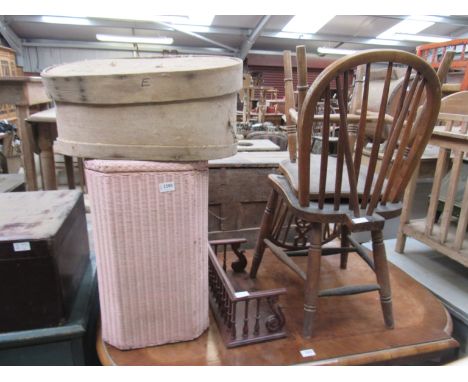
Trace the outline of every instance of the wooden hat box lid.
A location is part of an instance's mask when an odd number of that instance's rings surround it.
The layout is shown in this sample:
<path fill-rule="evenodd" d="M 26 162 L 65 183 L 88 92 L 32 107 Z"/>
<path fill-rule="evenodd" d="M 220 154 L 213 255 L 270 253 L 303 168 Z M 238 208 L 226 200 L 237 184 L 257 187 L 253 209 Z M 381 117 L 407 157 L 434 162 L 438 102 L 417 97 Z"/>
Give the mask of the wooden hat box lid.
<path fill-rule="evenodd" d="M 217 56 L 179 56 L 175 57 L 111 59 L 85 61 L 61 65 L 45 69 L 41 74 L 48 93 L 56 101 L 58 137 L 55 148 L 57 152 L 73 156 L 105 159 L 118 158 L 167 161 L 189 161 L 215 159 L 235 155 L 237 148 L 234 130 L 236 113 L 237 93 L 242 88 L 242 61 L 236 58 Z"/>

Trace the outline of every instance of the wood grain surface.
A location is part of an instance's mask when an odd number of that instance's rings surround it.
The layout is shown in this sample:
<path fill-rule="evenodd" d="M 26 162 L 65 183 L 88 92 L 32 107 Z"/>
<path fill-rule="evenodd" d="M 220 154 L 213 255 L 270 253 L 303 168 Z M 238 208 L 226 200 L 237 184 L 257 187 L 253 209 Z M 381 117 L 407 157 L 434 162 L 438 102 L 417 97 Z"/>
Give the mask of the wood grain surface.
<path fill-rule="evenodd" d="M 56 101 L 84 104 L 127 104 L 147 102 L 153 103 L 185 100 L 221 96 L 226 94 L 235 93 L 242 88 L 242 60 L 232 57 L 207 56 L 201 57 L 141 58 L 90 60 L 60 65 L 46 69 L 40 74 L 52 98 Z"/>
<path fill-rule="evenodd" d="M 393 292 L 395 329 L 386 329 L 381 314 L 377 292 L 352 296 L 320 298 L 315 334 L 308 340 L 302 339 L 303 301 L 303 281 L 291 271 L 280 264 L 279 260 L 267 251 L 256 280 L 249 279 L 247 272 L 231 276 L 236 290 L 249 290 L 286 287 L 288 292 L 280 301 L 286 320 L 288 338 L 231 349 L 225 348 L 213 318 L 208 330 L 196 340 L 128 351 L 120 351 L 102 342 L 101 337 L 97 337 L 97 347 L 100 360 L 104 365 L 276 365 L 317 364 L 344 365 L 348 364 L 401 363 L 408 357 L 417 357 L 425 359 L 453 351 L 459 344 L 451 337 L 452 325 L 451 320 L 442 304 L 426 289 L 396 267 L 390 265 L 390 275 Z M 350 254 L 347 271 L 339 268 L 339 256 L 327 256 L 322 259 L 321 288 L 334 287 L 349 283 L 375 282 L 375 275 L 357 256 Z M 302 357 L 300 351 L 305 349 L 313 349 L 317 355 L 312 357 Z M 306 257 L 295 257 L 294 261 L 305 270 Z M 250 263 L 252 253 L 247 254 Z"/>

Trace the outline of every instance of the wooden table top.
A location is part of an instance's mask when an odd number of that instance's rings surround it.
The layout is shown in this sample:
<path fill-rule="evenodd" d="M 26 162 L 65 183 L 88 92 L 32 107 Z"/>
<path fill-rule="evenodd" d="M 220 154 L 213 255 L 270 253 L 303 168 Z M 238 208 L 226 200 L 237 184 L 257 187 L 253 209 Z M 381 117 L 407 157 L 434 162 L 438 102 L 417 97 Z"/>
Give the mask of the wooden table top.
<path fill-rule="evenodd" d="M 0 103 L 13 104 L 17 106 L 30 106 L 38 104 L 51 102 L 49 96 L 46 94 L 45 89 L 42 83 L 41 77 L 21 76 L 23 77 L 6 77 L 0 78 Z"/>
<path fill-rule="evenodd" d="M 347 123 L 351 123 L 358 124 L 361 118 L 361 114 L 350 113 L 346 115 L 346 119 Z M 366 118 L 366 122 L 377 122 L 378 118 L 378 113 L 374 112 L 368 111 Z M 330 123 L 340 123 L 341 119 L 340 114 L 330 114 Z M 298 120 L 298 114 L 296 110 L 290 108 L 289 112 L 291 117 L 296 124 Z M 391 115 L 385 114 L 385 123 L 389 124 L 393 123 L 393 118 Z M 323 114 L 319 114 L 314 116 L 314 121 L 323 121 L 324 119 Z"/>
<path fill-rule="evenodd" d="M 246 140 L 238 140 L 238 151 L 279 151 L 280 147 L 273 142 L 268 139 L 250 139 Z"/>
<path fill-rule="evenodd" d="M 259 290 L 285 286 L 289 292 L 279 300 L 286 318 L 288 337 L 279 340 L 227 349 L 224 345 L 215 322 L 211 317 L 209 329 L 196 340 L 140 349 L 121 351 L 105 343 L 99 334 L 97 341 L 98 356 L 104 365 L 279 365 L 312 364 L 344 365 L 400 362 L 407 357 L 426 357 L 443 352 L 451 351 L 459 345 L 451 336 L 452 324 L 450 317 L 440 301 L 420 284 L 395 266 L 389 264 L 394 308 L 395 328 L 391 330 L 385 328 L 377 292 L 341 297 L 326 297 L 319 300 L 316 334 L 308 340 L 302 338 L 303 296 L 303 281 L 267 251 L 255 282 L 244 272 L 232 278 L 236 290 Z M 350 255 L 347 271 L 339 268 L 339 256 L 327 256 L 322 259 L 321 288 L 328 288 L 350 283 L 374 282 L 375 275 L 358 256 Z M 300 350 L 313 349 L 315 356 L 302 357 Z M 295 261 L 305 269 L 306 257 L 294 257 Z M 249 269 L 253 251 L 248 251 Z"/>
<path fill-rule="evenodd" d="M 26 120 L 27 122 L 34 123 L 56 123 L 56 108 L 50 108 L 30 115 Z"/>
<path fill-rule="evenodd" d="M 255 152 L 243 151 L 245 152 L 239 152 L 233 156 L 225 158 L 213 160 L 209 160 L 209 168 L 226 167 L 278 167 L 279 163 L 289 158 L 289 154 L 287 151 Z"/>
<path fill-rule="evenodd" d="M 39 76 L 11 76 L 9 77 L 0 77 L 0 83 L 32 83 L 30 82 L 38 83 L 42 83 L 41 77 Z"/>
<path fill-rule="evenodd" d="M 24 185 L 25 180 L 24 179 L 24 174 L 0 174 L 0 193 L 5 192 L 9 192 L 16 189 L 22 185 Z"/>

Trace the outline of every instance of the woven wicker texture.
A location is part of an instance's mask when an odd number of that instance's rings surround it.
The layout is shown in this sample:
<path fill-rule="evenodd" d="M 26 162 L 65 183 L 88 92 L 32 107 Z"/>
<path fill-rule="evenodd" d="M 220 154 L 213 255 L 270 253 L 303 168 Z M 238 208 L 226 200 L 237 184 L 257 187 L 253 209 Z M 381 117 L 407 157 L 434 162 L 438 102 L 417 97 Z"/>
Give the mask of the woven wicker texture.
<path fill-rule="evenodd" d="M 206 162 L 182 163 L 133 162 L 129 161 L 86 161 L 86 176 L 91 204 L 101 309 L 102 333 L 103 340 L 120 349 L 138 348 L 194 339 L 203 333 L 208 326 L 208 267 L 207 263 L 208 213 L 208 171 Z M 174 191 L 160 192 L 160 183 L 172 183 L 176 187 Z"/>
<path fill-rule="evenodd" d="M 86 162 L 86 169 L 104 173 L 147 172 L 166 172 L 197 171 L 205 171 L 209 168 L 206 161 L 188 162 L 165 162 L 143 161 L 119 160 L 90 160 Z"/>

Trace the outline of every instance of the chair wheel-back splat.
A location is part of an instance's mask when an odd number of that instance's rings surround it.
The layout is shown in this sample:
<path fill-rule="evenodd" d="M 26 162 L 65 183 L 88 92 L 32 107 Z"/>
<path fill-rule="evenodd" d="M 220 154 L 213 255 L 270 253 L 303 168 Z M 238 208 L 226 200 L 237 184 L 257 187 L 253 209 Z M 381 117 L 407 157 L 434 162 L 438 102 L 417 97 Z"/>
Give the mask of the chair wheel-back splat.
<path fill-rule="evenodd" d="M 266 246 L 284 263 L 304 279 L 304 318 L 303 335 L 307 338 L 312 335 L 316 318 L 318 296 L 336 296 L 379 291 L 385 325 L 392 329 L 394 325 L 389 274 L 382 232 L 386 220 L 400 215 L 402 197 L 429 140 L 440 108 L 441 86 L 435 71 L 425 62 L 414 54 L 396 50 L 369 50 L 342 58 L 329 65 L 317 78 L 309 88 L 297 115 L 298 158 L 296 162 L 284 161 L 280 166 L 280 175 L 269 174 L 272 191 L 262 221 L 249 277 L 256 278 Z M 322 255 L 341 254 L 340 268 L 346 269 L 348 253 L 357 253 L 376 274 L 376 284 L 341 286 L 334 289 L 320 290 L 320 268 Z M 397 110 L 392 116 L 387 114 L 390 82 L 394 68 L 406 68 L 403 89 L 397 103 Z M 378 112 L 369 112 L 367 108 L 372 69 L 386 70 Z M 320 124 L 322 146 L 320 154 L 311 154 L 312 128 Z M 351 234 L 364 231 L 371 232 L 372 251 L 360 245 Z M 341 236 L 337 247 L 323 247 L 325 234 L 333 224 L 335 234 Z M 332 129 L 338 129 L 337 155 L 329 155 L 329 136 Z M 308 255 L 307 269 L 303 271 L 289 256 L 301 252 Z M 305 65 L 305 49 L 298 46 L 298 62 L 298 66 Z M 364 74 L 362 80 L 352 81 L 356 73 Z M 332 98 L 337 99 L 338 107 L 331 105 Z M 353 91 L 353 86 L 361 86 L 360 91 Z M 365 130 L 368 125 L 373 125 L 373 131 Z M 305 84 L 298 83 L 299 90 L 303 90 Z M 348 105 L 361 105 L 358 110 Z M 296 232 L 296 239 L 287 241 Z M 305 68 L 298 67 L 298 74 Z"/>

